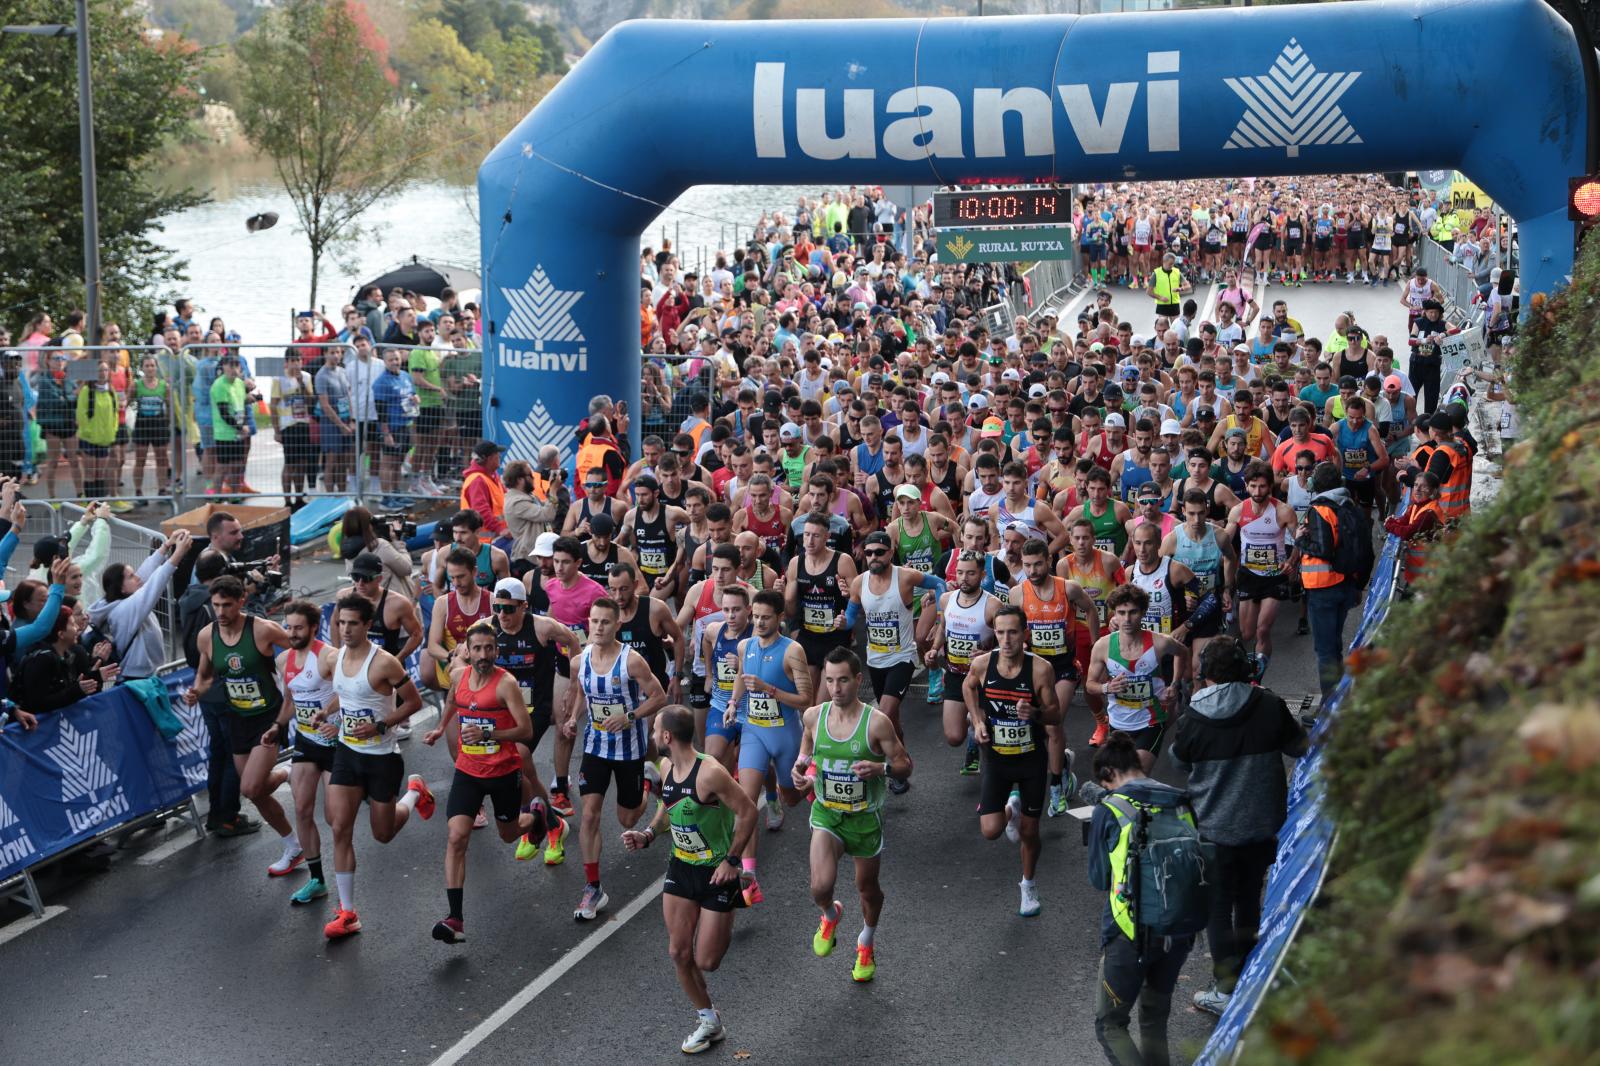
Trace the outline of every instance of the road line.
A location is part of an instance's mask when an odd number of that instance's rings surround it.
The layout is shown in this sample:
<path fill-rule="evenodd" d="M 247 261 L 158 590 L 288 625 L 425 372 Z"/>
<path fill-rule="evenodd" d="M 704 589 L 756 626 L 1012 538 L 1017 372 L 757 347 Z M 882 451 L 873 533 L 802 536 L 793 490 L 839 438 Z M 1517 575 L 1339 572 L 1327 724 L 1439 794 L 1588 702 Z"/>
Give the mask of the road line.
<path fill-rule="evenodd" d="M 172 839 L 160 844 L 141 854 L 133 860 L 137 865 L 152 866 L 164 861 L 180 851 L 197 843 L 201 840 L 187 824 L 183 824 Z"/>
<path fill-rule="evenodd" d="M 468 1032 L 456 1043 L 434 1060 L 433 1066 L 451 1066 L 462 1061 L 471 1051 L 525 1008 L 542 993 L 573 968 L 655 900 L 663 891 L 665 876 L 659 878 L 637 896 L 611 921 L 568 951 L 558 962 L 540 974 L 491 1015 Z"/>
<path fill-rule="evenodd" d="M 44 923 L 66 912 L 68 908 L 62 905 L 46 906 L 42 917 L 35 918 L 30 915 L 16 920 L 5 926 L 0 928 L 0 946 L 38 927 Z"/>

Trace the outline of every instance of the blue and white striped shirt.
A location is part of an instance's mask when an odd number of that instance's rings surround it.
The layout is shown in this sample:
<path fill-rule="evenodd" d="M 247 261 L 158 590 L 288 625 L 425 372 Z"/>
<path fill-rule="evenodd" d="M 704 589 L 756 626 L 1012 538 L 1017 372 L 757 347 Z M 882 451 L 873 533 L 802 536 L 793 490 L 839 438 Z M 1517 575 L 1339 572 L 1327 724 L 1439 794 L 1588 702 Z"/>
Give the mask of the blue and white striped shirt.
<path fill-rule="evenodd" d="M 594 645 L 583 648 L 577 675 L 590 711 L 585 725 L 583 753 L 612 761 L 628 761 L 644 759 L 647 749 L 647 725 L 643 720 L 617 732 L 605 732 L 597 726 L 609 718 L 634 712 L 644 701 L 639 685 L 627 673 L 628 656 L 638 654 L 624 644 L 609 670 L 598 672 L 592 666 Z"/>

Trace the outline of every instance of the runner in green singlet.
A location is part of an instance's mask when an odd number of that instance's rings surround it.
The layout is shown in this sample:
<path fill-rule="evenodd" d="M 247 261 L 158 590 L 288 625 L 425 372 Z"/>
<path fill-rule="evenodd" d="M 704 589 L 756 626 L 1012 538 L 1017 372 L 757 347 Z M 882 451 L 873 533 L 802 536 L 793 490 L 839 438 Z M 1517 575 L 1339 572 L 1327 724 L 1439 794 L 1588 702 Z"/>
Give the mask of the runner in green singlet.
<path fill-rule="evenodd" d="M 1119 558 L 1123 558 L 1128 542 L 1126 525 L 1133 517 L 1126 505 L 1111 496 L 1111 478 L 1108 471 L 1097 466 L 1086 475 L 1085 490 L 1088 498 L 1082 507 L 1082 514 L 1093 525 L 1096 549 L 1110 552 Z"/>
<path fill-rule="evenodd" d="M 679 704 L 662 709 L 654 731 L 657 746 L 665 755 L 661 804 L 648 828 L 623 832 L 623 845 L 631 851 L 650 846 L 661 831 L 670 827 L 672 852 L 664 884 L 663 913 L 679 981 L 698 1013 L 698 1026 L 680 1046 L 687 1055 L 701 1053 L 726 1037 L 722 1021 L 710 998 L 704 973 L 718 968 L 731 940 L 735 906 L 742 906 L 741 857 L 750 847 L 756 826 L 757 808 L 721 764 L 694 749 L 695 712 Z"/>
<path fill-rule="evenodd" d="M 883 824 L 882 811 L 888 774 L 902 781 L 912 772 L 912 762 L 887 716 L 857 699 L 861 681 L 861 663 L 853 651 L 840 647 L 827 654 L 822 673 L 823 690 L 830 700 L 805 711 L 800 753 L 791 772 L 795 787 L 812 790 L 811 895 L 823 914 L 812 942 L 817 956 L 831 955 L 842 913 L 841 902 L 832 898 L 841 854 L 853 857 L 864 922 L 851 975 L 856 982 L 871 981 L 875 975 L 874 938 L 884 899 L 879 879 Z"/>

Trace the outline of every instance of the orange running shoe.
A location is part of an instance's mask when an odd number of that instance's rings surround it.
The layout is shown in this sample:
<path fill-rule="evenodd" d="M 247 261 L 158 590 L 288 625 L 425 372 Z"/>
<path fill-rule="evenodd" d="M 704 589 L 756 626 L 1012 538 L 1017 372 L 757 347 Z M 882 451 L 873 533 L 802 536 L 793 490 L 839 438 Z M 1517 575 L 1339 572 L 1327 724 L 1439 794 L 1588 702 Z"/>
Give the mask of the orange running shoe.
<path fill-rule="evenodd" d="M 356 912 L 340 909 L 333 920 L 326 924 L 324 929 L 325 937 L 330 940 L 339 939 L 360 932 L 362 927 Z"/>
<path fill-rule="evenodd" d="M 421 776 L 415 773 L 409 776 L 408 790 L 419 794 L 416 806 L 416 811 L 423 820 L 430 820 L 436 808 L 435 798 Z"/>
<path fill-rule="evenodd" d="M 1094 747 L 1101 746 L 1105 741 L 1109 732 L 1109 726 L 1107 722 L 1099 722 L 1089 742 L 1089 746 Z"/>

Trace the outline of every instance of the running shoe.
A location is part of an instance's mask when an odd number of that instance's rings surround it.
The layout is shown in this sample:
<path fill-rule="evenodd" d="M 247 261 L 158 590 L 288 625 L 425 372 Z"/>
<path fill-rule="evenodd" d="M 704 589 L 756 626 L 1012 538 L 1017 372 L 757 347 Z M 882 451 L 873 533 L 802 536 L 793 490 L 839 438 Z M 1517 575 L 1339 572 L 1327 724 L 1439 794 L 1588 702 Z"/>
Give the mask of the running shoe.
<path fill-rule="evenodd" d="M 108 506 L 114 513 L 121 514 L 128 513 L 135 509 L 135 505 L 131 501 L 120 499 L 110 501 Z"/>
<path fill-rule="evenodd" d="M 1045 809 L 1046 816 L 1050 818 L 1058 817 L 1066 812 L 1067 806 L 1064 790 L 1061 785 L 1049 785 Z"/>
<path fill-rule="evenodd" d="M 1102 745 L 1105 741 L 1109 733 L 1109 722 L 1099 722 L 1088 743 L 1092 747 L 1097 747 Z"/>
<path fill-rule="evenodd" d="M 1064 777 L 1063 794 L 1065 802 L 1069 805 L 1078 792 L 1079 780 L 1075 772 L 1068 771 Z"/>
<path fill-rule="evenodd" d="M 550 806 L 556 813 L 565 817 L 571 817 L 574 813 L 573 806 L 566 791 L 558 788 L 551 788 L 549 792 Z"/>
<path fill-rule="evenodd" d="M 887 787 L 889 792 L 895 795 L 902 795 L 908 792 L 911 787 L 909 781 L 889 776 L 887 782 Z"/>
<path fill-rule="evenodd" d="M 449 944 L 463 944 L 466 940 L 462 919 L 448 917 L 439 921 L 433 926 L 432 933 L 433 939 Z"/>
<path fill-rule="evenodd" d="M 245 482 L 241 481 L 235 487 L 236 492 L 259 496 L 259 492 Z"/>
<path fill-rule="evenodd" d="M 714 1015 L 711 1020 L 700 1018 L 697 1027 L 682 1043 L 681 1049 L 684 1054 L 698 1054 L 707 1050 L 714 1044 L 723 1040 L 726 1034 L 719 1016 Z"/>
<path fill-rule="evenodd" d="M 270 877 L 281 877 L 290 873 L 304 861 L 304 853 L 299 845 L 286 843 L 282 854 L 278 860 L 269 866 L 268 873 Z"/>
<path fill-rule="evenodd" d="M 315 878 L 310 878 L 304 883 L 290 896 L 291 905 L 303 905 L 308 904 L 318 899 L 325 898 L 328 894 L 328 888 L 322 880 Z"/>
<path fill-rule="evenodd" d="M 357 914 L 353 911 L 340 909 L 336 913 L 335 918 L 326 924 L 324 930 L 325 937 L 330 940 L 338 939 L 360 932 L 362 927 Z"/>
<path fill-rule="evenodd" d="M 523 862 L 531 860 L 540 853 L 540 849 L 530 838 L 530 834 L 525 833 L 519 838 L 515 848 L 514 855 L 515 861 Z"/>
<path fill-rule="evenodd" d="M 1004 809 L 1007 815 L 1007 821 L 1004 832 L 1008 841 L 1014 844 L 1020 843 L 1020 835 L 1019 820 L 1021 812 L 1021 806 L 1020 795 L 1014 790 L 1009 797 Z"/>
<path fill-rule="evenodd" d="M 586 885 L 574 914 L 575 920 L 592 921 L 608 905 L 609 899 L 601 887 L 597 885 Z"/>
<path fill-rule="evenodd" d="M 1219 991 L 1213 985 L 1194 994 L 1193 1000 L 1194 1006 L 1203 1011 L 1220 1016 L 1227 1007 L 1230 1000 L 1230 995 Z"/>
<path fill-rule="evenodd" d="M 766 824 L 768 831 L 775 832 L 781 829 L 784 823 L 785 815 L 781 802 L 775 798 L 766 800 Z"/>
<path fill-rule="evenodd" d="M 430 820 L 435 810 L 436 803 L 433 795 L 420 774 L 411 774 L 408 781 L 408 790 L 419 794 L 419 798 L 416 804 L 416 811 L 423 820 Z"/>
<path fill-rule="evenodd" d="M 412 727 L 409 722 L 403 722 L 394 727 L 393 733 L 395 741 L 405 740 L 410 738 L 412 734 Z"/>
<path fill-rule="evenodd" d="M 219 837 L 234 837 L 252 834 L 260 831 L 261 823 L 257 820 L 253 819 L 241 812 L 234 819 L 222 822 L 216 832 Z"/>
<path fill-rule="evenodd" d="M 564 844 L 571 830 L 570 823 L 562 818 L 559 831 L 547 834 L 546 843 L 544 850 L 544 863 L 548 866 L 561 865 L 564 861 Z"/>
<path fill-rule="evenodd" d="M 966 750 L 964 760 L 959 772 L 964 776 L 970 776 L 978 774 L 981 768 L 981 760 L 980 749 L 975 742 L 969 741 Z"/>
<path fill-rule="evenodd" d="M 741 899 L 745 907 L 752 907 L 764 901 L 764 894 L 759 883 L 752 874 L 746 873 L 741 874 Z"/>
<path fill-rule="evenodd" d="M 475 816 L 472 828 L 476 830 L 482 829 L 488 827 L 488 817 L 485 809 L 481 805 Z"/>
<path fill-rule="evenodd" d="M 1020 896 L 1019 915 L 1025 917 L 1033 917 L 1039 915 L 1041 908 L 1041 903 L 1036 886 L 1026 881 L 1019 882 Z"/>
<path fill-rule="evenodd" d="M 826 914 L 822 915 L 813 938 L 813 952 L 820 957 L 825 957 L 831 954 L 835 946 L 837 925 L 842 915 L 842 905 L 839 900 L 834 900 L 832 906 L 833 917 L 829 918 Z"/>
<path fill-rule="evenodd" d="M 852 979 L 859 983 L 871 982 L 875 975 L 876 969 L 873 946 L 866 946 L 858 945 L 856 950 L 857 958 L 852 970 Z"/>
<path fill-rule="evenodd" d="M 1301 636 L 1309 635 L 1308 619 L 1302 618 L 1297 621 L 1296 631 L 1296 635 Z"/>

